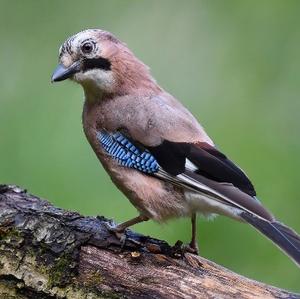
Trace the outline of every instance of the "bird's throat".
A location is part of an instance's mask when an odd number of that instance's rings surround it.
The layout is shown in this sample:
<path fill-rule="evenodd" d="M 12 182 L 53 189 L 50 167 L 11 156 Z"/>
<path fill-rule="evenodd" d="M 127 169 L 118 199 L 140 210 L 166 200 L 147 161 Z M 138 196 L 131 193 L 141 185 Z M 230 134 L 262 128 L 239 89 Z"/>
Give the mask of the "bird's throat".
<path fill-rule="evenodd" d="M 84 88 L 84 93 L 85 99 L 86 101 L 92 103 L 101 101 L 104 97 L 104 91 L 91 84 L 89 84 L 85 82 L 85 83 L 82 84 L 83 90 Z"/>

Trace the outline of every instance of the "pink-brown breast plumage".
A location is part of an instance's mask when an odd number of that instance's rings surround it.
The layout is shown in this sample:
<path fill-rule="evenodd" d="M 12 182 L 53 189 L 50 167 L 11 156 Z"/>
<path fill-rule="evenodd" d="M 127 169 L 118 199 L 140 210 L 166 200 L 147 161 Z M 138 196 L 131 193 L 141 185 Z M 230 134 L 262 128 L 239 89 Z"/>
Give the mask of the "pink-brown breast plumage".
<path fill-rule="evenodd" d="M 172 184 L 142 173 L 133 169 L 123 167 L 115 160 L 108 155 L 101 146 L 96 136 L 97 131 L 101 129 L 99 125 L 103 119 L 103 112 L 99 103 L 92 103 L 86 102 L 84 107 L 83 116 L 83 125 L 85 134 L 89 142 L 101 163 L 110 176 L 115 185 L 127 196 L 130 201 L 140 213 L 150 218 L 160 222 L 173 218 L 185 216 L 189 216 L 191 213 L 189 206 L 184 196 L 183 188 L 177 187 Z M 113 126 L 105 129 L 115 129 Z"/>

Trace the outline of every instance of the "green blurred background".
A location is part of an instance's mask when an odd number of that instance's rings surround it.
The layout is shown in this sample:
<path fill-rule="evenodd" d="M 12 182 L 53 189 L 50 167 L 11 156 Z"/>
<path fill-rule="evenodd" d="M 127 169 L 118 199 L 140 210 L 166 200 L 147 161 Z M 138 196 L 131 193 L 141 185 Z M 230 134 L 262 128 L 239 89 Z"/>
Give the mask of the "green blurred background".
<path fill-rule="evenodd" d="M 300 84 L 299 80 L 300 58 L 300 1 L 251 0 L 243 1 L 158 1 L 127 1 L 123 0 L 97 1 L 28 1 L 1 1 L 0 20 L 1 45 L 0 50 L 0 182 L 17 184 L 61 207 L 78 211 L 86 215 L 102 214 L 120 222 L 136 215 L 136 211 L 122 194 L 115 188 L 97 160 L 86 140 L 81 128 L 82 91 L 80 87 L 70 82 L 52 85 L 49 78 L 57 62 L 58 47 L 68 36 L 80 30 L 93 27 L 109 30 L 126 42 L 138 57 L 151 67 L 153 75 L 161 85 L 185 104 L 204 125 L 218 146 L 247 172 L 255 184 L 260 198 L 280 219 L 300 232 L 300 193 L 299 189 L 300 143 Z M 198 223 L 202 255 L 237 272 L 258 280 L 295 291 L 300 291 L 300 270 L 274 246 L 251 228 L 220 216 L 213 223 L 200 219 Z M 172 243 L 179 239 L 188 242 L 190 237 L 190 224 L 188 218 L 160 225 L 150 222 L 135 226 L 137 231 L 167 240 Z"/>

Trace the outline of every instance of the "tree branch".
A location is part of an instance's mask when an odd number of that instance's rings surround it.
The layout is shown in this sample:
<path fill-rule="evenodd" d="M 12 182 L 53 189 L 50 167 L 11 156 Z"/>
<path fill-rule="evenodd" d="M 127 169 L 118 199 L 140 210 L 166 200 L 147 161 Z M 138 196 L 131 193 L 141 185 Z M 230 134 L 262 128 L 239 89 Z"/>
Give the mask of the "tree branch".
<path fill-rule="evenodd" d="M 300 295 L 290 293 L 246 278 L 238 275 L 201 257 L 190 254 L 182 254 L 179 245 L 172 247 L 165 242 L 135 233 L 128 230 L 125 245 L 122 249 L 119 239 L 107 229 L 107 224 L 112 222 L 102 217 L 84 217 L 77 213 L 63 210 L 55 207 L 47 202 L 29 194 L 25 191 L 15 186 L 0 185 L 0 298 L 73 298 L 89 299 L 94 298 L 254 298 L 300 298 Z"/>

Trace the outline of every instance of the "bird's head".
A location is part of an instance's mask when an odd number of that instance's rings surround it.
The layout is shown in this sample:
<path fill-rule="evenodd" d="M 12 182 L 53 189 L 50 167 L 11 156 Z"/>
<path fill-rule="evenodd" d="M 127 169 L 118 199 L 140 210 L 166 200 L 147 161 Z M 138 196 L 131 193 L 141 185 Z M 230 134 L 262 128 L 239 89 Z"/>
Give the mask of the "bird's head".
<path fill-rule="evenodd" d="M 68 38 L 61 46 L 59 50 L 59 64 L 53 73 L 51 81 L 54 82 L 70 79 L 82 85 L 87 96 L 96 96 L 100 93 L 121 94 L 125 94 L 141 88 L 153 87 L 156 85 L 149 72 L 148 67 L 136 58 L 127 46 L 110 33 L 99 29 L 89 29 L 80 32 Z"/>

